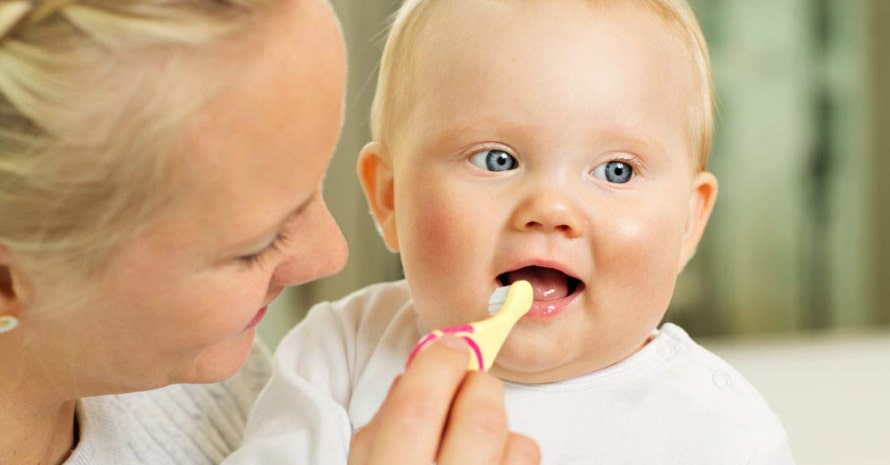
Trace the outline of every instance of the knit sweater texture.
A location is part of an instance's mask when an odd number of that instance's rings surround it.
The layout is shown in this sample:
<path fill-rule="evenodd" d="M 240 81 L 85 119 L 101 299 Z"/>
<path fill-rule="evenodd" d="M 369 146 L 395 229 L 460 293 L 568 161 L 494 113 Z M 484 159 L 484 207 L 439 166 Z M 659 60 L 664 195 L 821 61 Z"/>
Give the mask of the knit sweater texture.
<path fill-rule="evenodd" d="M 243 432 L 251 406 L 270 375 L 271 366 L 267 350 L 256 342 L 242 369 L 228 380 L 214 384 L 179 384 L 143 392 L 85 398 L 78 401 L 76 411 L 80 437 L 78 444 L 64 465 L 216 465 L 240 445 Z"/>

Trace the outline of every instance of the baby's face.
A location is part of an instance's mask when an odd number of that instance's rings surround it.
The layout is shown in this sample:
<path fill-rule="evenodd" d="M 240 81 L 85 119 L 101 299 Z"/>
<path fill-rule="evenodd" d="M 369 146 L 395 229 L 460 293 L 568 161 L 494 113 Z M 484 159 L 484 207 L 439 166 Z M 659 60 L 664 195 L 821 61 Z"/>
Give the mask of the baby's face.
<path fill-rule="evenodd" d="M 612 365 L 639 349 L 662 318 L 670 300 L 678 274 L 696 246 L 717 188 L 711 174 L 696 172 L 688 117 L 691 91 L 689 58 L 676 34 L 652 13 L 632 6 L 591 7 L 582 2 L 547 2 L 459 0 L 447 3 L 425 32 L 430 42 L 420 55 L 413 84 L 417 94 L 391 148 L 395 203 L 394 232 L 418 313 L 429 328 L 452 326 L 486 318 L 488 297 L 495 288 L 523 278 L 532 282 L 537 298 L 530 312 L 515 326 L 492 371 L 507 380 L 533 383 L 560 380 Z"/>

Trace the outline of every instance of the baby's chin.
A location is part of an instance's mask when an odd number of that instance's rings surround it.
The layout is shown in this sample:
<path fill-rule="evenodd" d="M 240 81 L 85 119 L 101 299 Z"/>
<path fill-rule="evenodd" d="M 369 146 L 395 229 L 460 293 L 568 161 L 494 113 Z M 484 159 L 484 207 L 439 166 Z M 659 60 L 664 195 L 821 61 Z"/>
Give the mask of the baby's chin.
<path fill-rule="evenodd" d="M 489 372 L 506 382 L 518 384 L 541 384 L 554 383 L 584 376 L 617 364 L 641 350 L 647 342 L 629 344 L 623 348 L 612 347 L 602 351 L 593 351 L 574 355 L 567 349 L 555 347 L 536 349 L 529 347 L 518 347 L 509 343 L 504 345 Z"/>
<path fill-rule="evenodd" d="M 505 347 L 499 355 L 491 369 L 490 373 L 505 381 L 518 384 L 540 384 L 553 383 L 582 376 L 609 365 L 594 360 L 564 359 L 546 357 L 541 353 L 534 354 L 524 351 L 521 355 L 512 353 Z"/>
<path fill-rule="evenodd" d="M 578 377 L 597 370 L 591 369 L 588 371 L 579 369 L 572 366 L 572 364 L 551 367 L 544 369 L 530 370 L 529 367 L 524 367 L 520 370 L 508 367 L 495 362 L 494 366 L 489 370 L 491 374 L 506 382 L 528 385 L 554 383 Z"/>

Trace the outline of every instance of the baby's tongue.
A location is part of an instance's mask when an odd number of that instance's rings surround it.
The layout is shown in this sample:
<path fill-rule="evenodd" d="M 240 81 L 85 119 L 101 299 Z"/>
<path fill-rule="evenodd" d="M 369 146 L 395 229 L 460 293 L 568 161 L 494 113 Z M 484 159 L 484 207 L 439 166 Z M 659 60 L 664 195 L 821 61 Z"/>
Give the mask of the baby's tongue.
<path fill-rule="evenodd" d="M 563 273 L 553 269 L 532 266 L 508 273 L 504 276 L 506 282 L 511 283 L 520 280 L 525 280 L 529 281 L 534 290 L 535 301 L 560 299 L 567 296 L 569 291 L 568 287 L 567 276 Z"/>

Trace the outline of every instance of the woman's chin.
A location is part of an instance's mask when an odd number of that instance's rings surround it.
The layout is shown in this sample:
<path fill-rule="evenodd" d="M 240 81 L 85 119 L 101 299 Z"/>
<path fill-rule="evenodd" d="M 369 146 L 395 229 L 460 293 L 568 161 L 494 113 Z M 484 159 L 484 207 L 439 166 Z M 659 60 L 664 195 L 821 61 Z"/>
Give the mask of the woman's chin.
<path fill-rule="evenodd" d="M 251 328 L 243 332 L 238 338 L 207 349 L 200 355 L 191 368 L 182 374 L 182 379 L 173 380 L 176 383 L 213 383 L 223 381 L 234 375 L 244 364 L 249 355 L 255 335 L 255 329 Z"/>

